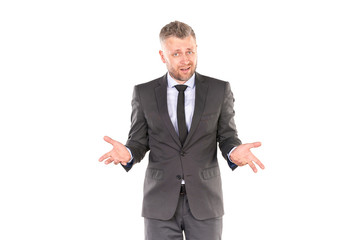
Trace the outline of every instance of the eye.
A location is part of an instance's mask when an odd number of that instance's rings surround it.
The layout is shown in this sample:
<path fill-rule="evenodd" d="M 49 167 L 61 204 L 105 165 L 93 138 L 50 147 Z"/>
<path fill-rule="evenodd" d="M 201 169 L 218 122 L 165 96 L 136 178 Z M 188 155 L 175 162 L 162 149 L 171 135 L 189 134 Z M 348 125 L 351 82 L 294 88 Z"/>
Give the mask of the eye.
<path fill-rule="evenodd" d="M 175 57 L 179 56 L 179 53 L 174 53 L 173 56 Z"/>
<path fill-rule="evenodd" d="M 191 51 L 186 52 L 190 55 L 194 53 Z"/>

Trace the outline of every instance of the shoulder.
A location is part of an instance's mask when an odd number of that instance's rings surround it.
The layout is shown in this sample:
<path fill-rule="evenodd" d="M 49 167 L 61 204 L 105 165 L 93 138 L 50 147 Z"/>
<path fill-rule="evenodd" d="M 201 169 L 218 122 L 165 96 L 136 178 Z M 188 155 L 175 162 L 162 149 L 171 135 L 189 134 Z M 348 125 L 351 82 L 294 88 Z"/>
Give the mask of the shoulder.
<path fill-rule="evenodd" d="M 203 83 L 207 84 L 212 87 L 216 87 L 225 88 L 229 85 L 229 82 L 215 78 L 204 75 L 197 73 L 196 74 L 196 78 L 203 82 Z"/>
<path fill-rule="evenodd" d="M 152 89 L 160 85 L 164 82 L 165 79 L 166 81 L 166 75 L 163 76 L 150 81 L 136 85 L 135 84 L 135 88 L 136 88 L 140 90 L 147 90 Z"/>

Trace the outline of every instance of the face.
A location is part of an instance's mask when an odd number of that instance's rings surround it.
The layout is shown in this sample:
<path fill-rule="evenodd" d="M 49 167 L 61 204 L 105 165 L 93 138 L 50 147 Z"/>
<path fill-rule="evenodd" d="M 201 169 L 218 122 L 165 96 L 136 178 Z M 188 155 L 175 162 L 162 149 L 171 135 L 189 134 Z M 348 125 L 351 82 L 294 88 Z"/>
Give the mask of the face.
<path fill-rule="evenodd" d="M 162 48 L 159 52 L 163 63 L 165 63 L 170 74 L 178 83 L 185 83 L 194 73 L 196 69 L 197 63 L 197 47 L 195 39 L 191 36 L 182 39 L 174 37 L 170 37 L 162 42 Z"/>

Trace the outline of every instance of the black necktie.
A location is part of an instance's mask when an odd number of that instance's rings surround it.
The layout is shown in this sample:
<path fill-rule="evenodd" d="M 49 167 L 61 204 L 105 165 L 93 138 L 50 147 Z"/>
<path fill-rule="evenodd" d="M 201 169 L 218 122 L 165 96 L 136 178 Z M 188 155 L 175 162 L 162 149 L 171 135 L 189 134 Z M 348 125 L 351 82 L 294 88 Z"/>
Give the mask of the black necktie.
<path fill-rule="evenodd" d="M 187 130 L 186 122 L 185 118 L 185 114 L 184 101 L 185 101 L 184 96 L 184 91 L 186 90 L 187 86 L 188 85 L 175 85 L 176 89 L 179 91 L 177 105 L 177 118 L 179 135 L 180 141 L 182 145 L 183 145 L 186 139 L 188 131 Z"/>

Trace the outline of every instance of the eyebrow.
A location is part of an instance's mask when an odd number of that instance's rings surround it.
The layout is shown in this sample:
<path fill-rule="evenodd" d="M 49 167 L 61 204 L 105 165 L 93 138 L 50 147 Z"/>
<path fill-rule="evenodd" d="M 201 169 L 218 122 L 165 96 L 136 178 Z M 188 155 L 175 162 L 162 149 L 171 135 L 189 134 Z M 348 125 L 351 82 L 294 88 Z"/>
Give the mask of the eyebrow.
<path fill-rule="evenodd" d="M 174 50 L 174 52 L 182 51 L 180 50 L 182 49 L 178 49 Z M 193 51 L 193 49 L 192 48 L 188 48 L 185 50 L 189 50 Z"/>

